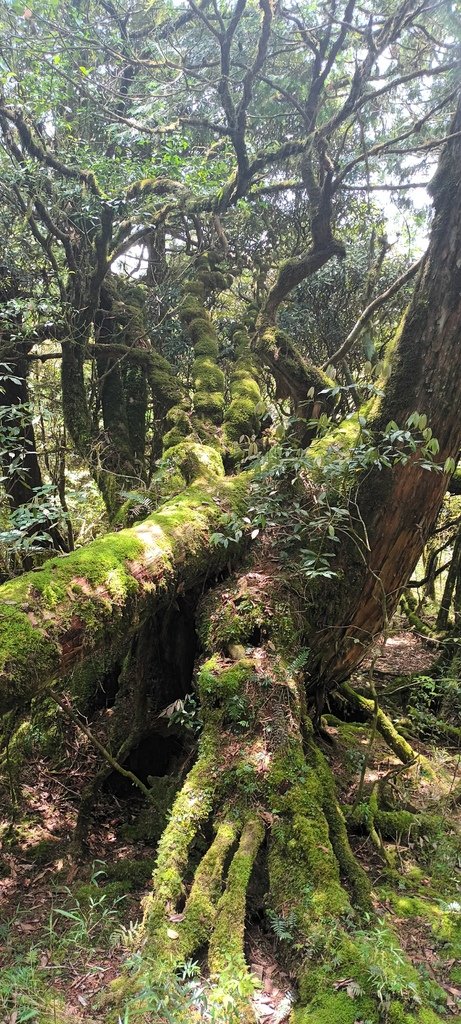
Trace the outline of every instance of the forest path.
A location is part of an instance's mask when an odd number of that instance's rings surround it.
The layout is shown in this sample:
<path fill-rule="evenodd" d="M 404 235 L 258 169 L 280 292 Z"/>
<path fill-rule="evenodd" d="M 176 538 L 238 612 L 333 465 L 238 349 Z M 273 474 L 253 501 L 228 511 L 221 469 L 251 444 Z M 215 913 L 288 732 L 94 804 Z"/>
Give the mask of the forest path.
<path fill-rule="evenodd" d="M 440 654 L 440 646 L 436 640 L 429 640 L 413 630 L 407 628 L 391 634 L 385 639 L 381 637 L 371 655 L 365 659 L 362 665 L 362 673 L 373 665 L 373 671 L 376 675 L 405 676 L 429 674 Z"/>

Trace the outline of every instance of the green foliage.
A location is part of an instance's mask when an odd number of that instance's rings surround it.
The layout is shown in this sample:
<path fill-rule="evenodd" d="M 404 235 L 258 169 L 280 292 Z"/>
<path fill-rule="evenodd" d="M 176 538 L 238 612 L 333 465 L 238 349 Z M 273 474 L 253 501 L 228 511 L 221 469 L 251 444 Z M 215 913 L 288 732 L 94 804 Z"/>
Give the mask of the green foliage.
<path fill-rule="evenodd" d="M 297 922 L 295 913 L 291 912 L 285 917 L 277 914 L 274 910 L 268 909 L 266 915 L 272 930 L 277 940 L 280 942 L 286 941 L 293 942 L 296 934 L 296 928 Z"/>
<path fill-rule="evenodd" d="M 60 890 L 59 897 L 54 897 L 48 919 L 40 931 L 25 940 L 20 929 L 15 928 L 23 922 L 20 915 L 0 926 L 0 937 L 4 959 L 0 976 L 0 1011 L 5 1020 L 14 1020 L 21 1024 L 62 1024 L 67 1019 L 61 985 L 68 975 L 69 965 L 80 971 L 98 971 L 101 954 L 111 947 L 114 932 L 120 925 L 125 898 L 103 885 L 106 873 L 104 863 L 94 862 L 87 896 L 79 896 L 67 886 Z M 53 901 L 59 899 L 61 906 L 57 907 Z"/>
<path fill-rule="evenodd" d="M 435 459 L 439 446 L 427 424 L 427 417 L 413 413 L 404 429 L 392 421 L 378 435 L 363 414 L 355 415 L 348 420 L 350 431 L 342 434 L 340 446 L 333 443 L 331 420 L 325 415 L 310 424 L 320 439 L 307 449 L 294 446 L 293 441 L 283 439 L 272 447 L 268 453 L 253 460 L 251 488 L 253 501 L 244 517 L 230 516 L 223 520 L 223 530 L 212 533 L 212 544 L 226 548 L 245 537 L 253 541 L 264 529 L 276 548 L 281 565 L 296 567 L 296 574 L 303 580 L 335 577 L 334 560 L 336 546 L 346 539 L 365 553 L 367 540 L 363 530 L 356 500 L 355 489 L 362 474 L 373 469 L 386 470 L 408 462 L 416 456 L 422 468 L 428 471 L 442 471 Z M 320 456 L 318 446 L 323 445 Z"/>
<path fill-rule="evenodd" d="M 174 972 L 157 961 L 150 961 L 148 956 L 135 953 L 127 961 L 127 967 L 135 986 L 135 994 L 125 999 L 123 1009 L 119 1016 L 120 1024 L 131 1024 L 148 1015 L 153 1015 L 155 1020 L 161 1020 L 171 1024 L 198 1024 L 202 1021 L 212 1024 L 240 1024 L 242 1003 L 250 997 L 259 985 L 257 979 L 229 959 L 221 972 L 218 984 L 213 978 L 204 982 L 199 964 L 191 960 L 178 965 Z"/>
<path fill-rule="evenodd" d="M 196 736 L 201 732 L 203 724 L 200 712 L 200 706 L 194 694 L 187 694 L 183 700 L 177 700 L 174 705 L 173 711 L 169 717 L 169 725 L 173 727 L 179 727 Z"/>

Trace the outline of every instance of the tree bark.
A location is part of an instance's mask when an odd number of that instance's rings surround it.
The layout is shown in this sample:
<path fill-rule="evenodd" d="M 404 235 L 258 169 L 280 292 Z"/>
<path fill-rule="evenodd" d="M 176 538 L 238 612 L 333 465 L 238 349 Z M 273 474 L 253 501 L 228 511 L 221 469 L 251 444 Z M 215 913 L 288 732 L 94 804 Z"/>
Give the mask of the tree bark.
<path fill-rule="evenodd" d="M 167 607 L 177 593 L 194 587 L 218 573 L 230 559 L 226 548 L 211 546 L 210 535 L 217 530 L 225 512 L 243 513 L 249 484 L 247 475 L 226 480 L 210 473 L 207 479 L 202 476 L 145 521 L 130 529 L 107 535 L 65 557 L 51 559 L 42 567 L 1 586 L 0 621 L 0 712 L 25 705 L 55 680 L 81 669 L 87 686 L 119 659 L 129 636 L 139 629 L 144 619 Z"/>
<path fill-rule="evenodd" d="M 360 556 L 352 545 L 339 560 L 339 571 L 345 574 L 344 585 L 332 593 L 328 587 L 324 606 L 315 619 L 316 635 L 312 638 L 313 658 L 310 667 L 312 688 L 329 688 L 348 677 L 394 610 L 401 592 L 421 554 L 436 520 L 450 476 L 444 471 L 427 471 L 415 456 L 408 465 L 397 465 L 392 469 L 378 469 L 368 474 L 358 488 L 357 501 L 363 524 L 364 549 Z M 461 439 L 461 418 L 459 414 L 459 396 L 461 392 L 461 361 L 459 353 L 459 340 L 461 329 L 461 271 L 459 257 L 461 246 L 461 140 L 459 136 L 447 143 L 431 188 L 435 202 L 435 213 L 428 250 L 416 283 L 414 295 L 400 333 L 385 394 L 371 424 L 377 437 L 391 420 L 403 428 L 414 411 L 427 415 L 427 422 L 439 444 L 437 463 L 443 467 L 447 458 L 457 460 Z M 461 130 L 461 102 L 452 125 L 453 135 Z"/>
<path fill-rule="evenodd" d="M 19 433 L 14 443 L 14 447 L 22 446 L 20 467 L 14 468 L 15 452 L 11 457 L 6 450 L 0 454 L 0 463 L 5 475 L 5 491 L 12 512 L 28 504 L 43 485 L 43 479 L 37 451 L 36 440 L 32 417 L 27 411 L 30 401 L 27 379 L 28 364 L 25 356 L 14 353 L 8 355 L 8 363 L 13 375 L 6 374 L 2 383 L 2 403 L 8 410 L 5 426 L 9 423 L 12 428 L 19 428 Z M 34 523 L 28 532 L 29 536 L 44 531 L 49 535 L 49 541 L 42 541 L 40 546 L 60 551 L 68 551 L 68 546 L 56 525 L 45 519 Z M 24 555 L 21 561 L 25 570 L 32 568 L 33 560 L 30 556 Z"/>

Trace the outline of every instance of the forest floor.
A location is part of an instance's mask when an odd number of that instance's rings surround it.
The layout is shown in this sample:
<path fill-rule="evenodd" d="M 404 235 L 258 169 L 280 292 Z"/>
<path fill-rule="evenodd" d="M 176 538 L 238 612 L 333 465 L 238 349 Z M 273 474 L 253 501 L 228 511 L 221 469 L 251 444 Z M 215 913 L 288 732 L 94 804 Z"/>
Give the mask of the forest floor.
<path fill-rule="evenodd" d="M 143 895 L 147 892 L 155 856 L 155 843 L 164 819 L 149 824 L 134 790 L 106 789 L 96 801 L 85 863 L 75 863 L 68 852 L 81 792 L 95 762 L 85 736 L 67 724 L 64 744 L 58 757 L 52 748 L 45 757 L 38 736 L 30 736 L 27 763 L 22 766 L 19 784 L 12 766 L 3 782 L 6 813 L 0 831 L 0 1024 L 88 1024 L 106 1019 L 99 1000 L 128 957 L 135 956 L 135 928 Z M 389 920 L 408 956 L 422 978 L 436 1010 L 451 1020 L 461 1020 L 461 904 L 455 898 L 461 874 L 461 811 L 450 805 L 450 797 L 461 775 L 461 750 L 435 744 L 415 742 L 416 749 L 427 756 L 435 770 L 432 776 L 417 766 L 393 776 L 392 786 L 398 799 L 414 811 L 446 807 L 452 833 L 424 851 L 420 840 L 407 835 L 383 846 L 398 874 L 398 883 L 368 836 L 352 838 L 353 849 L 371 879 L 377 916 L 376 941 L 379 949 L 380 931 Z M 342 803 L 353 803 L 361 771 L 368 789 L 398 770 L 398 762 L 378 736 L 371 747 L 369 724 L 342 723 L 330 715 L 322 747 L 335 772 Z M 252 973 L 259 983 L 252 998 L 257 1019 L 264 1024 L 281 1024 L 288 1020 L 294 993 L 289 975 L 283 969 L 283 935 L 258 917 L 248 921 L 247 953 Z M 427 678 L 438 655 L 437 647 L 407 629 L 390 636 L 373 660 L 373 672 L 379 692 L 400 687 L 406 698 L 415 676 Z M 334 984 L 355 998 L 350 978 L 340 978 Z M 457 916 L 456 928 L 447 929 L 447 913 Z M 354 682 L 359 685 L 370 669 L 366 664 Z"/>

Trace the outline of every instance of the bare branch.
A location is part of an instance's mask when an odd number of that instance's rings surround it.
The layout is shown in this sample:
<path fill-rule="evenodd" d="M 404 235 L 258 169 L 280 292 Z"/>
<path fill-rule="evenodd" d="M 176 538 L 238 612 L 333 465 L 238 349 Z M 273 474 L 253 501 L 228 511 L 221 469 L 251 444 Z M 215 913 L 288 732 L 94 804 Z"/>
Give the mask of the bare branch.
<path fill-rule="evenodd" d="M 354 326 L 342 344 L 329 358 L 321 368 L 324 370 L 331 365 L 335 365 L 349 353 L 360 335 L 364 327 L 370 320 L 376 311 L 384 305 L 410 280 L 415 276 L 422 264 L 422 258 L 413 264 L 401 275 L 382 293 L 373 299 L 362 313 Z"/>

